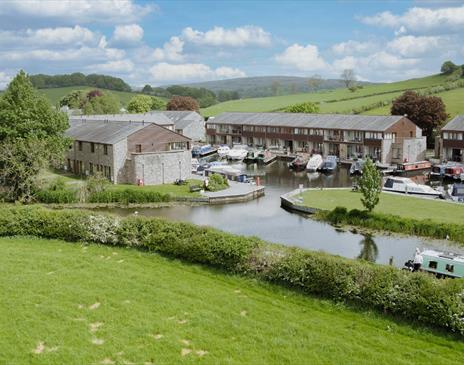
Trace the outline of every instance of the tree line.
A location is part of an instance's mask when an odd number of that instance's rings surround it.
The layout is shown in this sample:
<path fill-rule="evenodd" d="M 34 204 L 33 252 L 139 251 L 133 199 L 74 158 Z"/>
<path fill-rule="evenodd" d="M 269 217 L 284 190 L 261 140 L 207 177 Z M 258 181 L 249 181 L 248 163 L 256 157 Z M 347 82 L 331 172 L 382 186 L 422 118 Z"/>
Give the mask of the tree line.
<path fill-rule="evenodd" d="M 132 90 L 130 86 L 120 78 L 109 76 L 108 75 L 94 74 L 85 75 L 82 73 L 71 73 L 73 74 L 54 75 L 38 74 L 28 76 L 33 86 L 39 89 L 75 86 L 87 86 L 106 89 L 110 90 L 131 92 Z"/>
<path fill-rule="evenodd" d="M 201 108 L 205 108 L 220 102 L 231 100 L 236 100 L 240 98 L 239 93 L 236 91 L 219 90 L 216 93 L 206 88 L 199 88 L 177 85 L 173 85 L 165 88 L 159 87 L 153 87 L 147 84 L 143 88 L 141 92 L 146 95 L 170 98 L 174 96 L 190 97 L 196 100 Z"/>

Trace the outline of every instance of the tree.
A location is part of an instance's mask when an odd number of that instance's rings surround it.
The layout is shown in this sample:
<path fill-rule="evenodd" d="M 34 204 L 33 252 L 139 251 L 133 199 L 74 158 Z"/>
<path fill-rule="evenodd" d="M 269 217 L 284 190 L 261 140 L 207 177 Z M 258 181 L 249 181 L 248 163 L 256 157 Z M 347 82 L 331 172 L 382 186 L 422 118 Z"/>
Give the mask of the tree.
<path fill-rule="evenodd" d="M 142 93 L 147 94 L 151 94 L 153 92 L 153 88 L 148 84 L 146 85 L 145 85 L 141 91 Z"/>
<path fill-rule="evenodd" d="M 435 129 L 440 127 L 447 120 L 448 116 L 445 105 L 440 97 L 434 96 L 422 96 L 413 91 L 407 91 L 392 102 L 391 113 L 393 115 L 406 115 L 413 122 L 422 129 L 423 133 L 427 138 L 428 144 L 430 148 L 434 145 L 433 134 Z"/>
<path fill-rule="evenodd" d="M 319 88 L 323 81 L 321 76 L 317 74 L 315 74 L 308 79 L 308 83 L 309 87 L 313 92 L 317 90 Z"/>
<path fill-rule="evenodd" d="M 137 95 L 132 98 L 128 103 L 127 110 L 132 113 L 143 113 L 147 112 L 151 110 L 161 110 L 165 108 L 165 103 L 161 100 L 151 96 L 145 95 Z"/>
<path fill-rule="evenodd" d="M 166 107 L 167 110 L 175 110 L 182 111 L 184 110 L 199 111 L 199 106 L 196 100 L 191 97 L 181 96 L 173 96 L 168 103 Z"/>
<path fill-rule="evenodd" d="M 310 102 L 303 102 L 305 103 L 301 103 L 288 106 L 285 110 L 285 112 L 294 113 L 318 113 L 320 109 L 319 108 L 319 104 L 314 103 Z"/>
<path fill-rule="evenodd" d="M 92 114 L 114 114 L 120 112 L 120 103 L 118 98 L 109 92 L 104 92 L 98 89 L 95 89 L 88 92 L 81 90 L 74 90 L 60 100 L 60 106 L 66 105 L 71 108 L 78 108 L 82 109 L 83 113 L 87 115 Z"/>
<path fill-rule="evenodd" d="M 37 182 L 37 176 L 40 170 L 47 164 L 62 158 L 69 145 L 69 139 L 64 136 L 64 132 L 69 126 L 67 115 L 52 108 L 44 96 L 37 93 L 28 77 L 24 71 L 20 71 L 0 98 L 0 183 L 6 187 L 9 195 L 13 200 L 30 201 Z"/>
<path fill-rule="evenodd" d="M 59 103 L 61 107 L 63 106 L 67 106 L 72 109 L 78 109 L 82 108 L 86 100 L 86 95 L 85 91 L 81 90 L 75 90 L 61 98 L 60 103 Z"/>
<path fill-rule="evenodd" d="M 368 158 L 365 163 L 363 167 L 363 173 L 359 181 L 359 187 L 361 192 L 363 196 L 361 199 L 363 205 L 370 213 L 379 202 L 381 190 L 381 183 L 382 179 L 380 174 L 372 160 Z"/>
<path fill-rule="evenodd" d="M 345 85 L 345 87 L 353 91 L 353 87 L 357 86 L 356 85 L 356 77 L 355 73 L 353 69 L 344 69 L 341 75 L 340 76 L 342 80 Z"/>
<path fill-rule="evenodd" d="M 451 61 L 446 61 L 442 64 L 441 68 L 441 72 L 444 74 L 450 74 L 457 70 L 460 67 L 456 65 Z"/>

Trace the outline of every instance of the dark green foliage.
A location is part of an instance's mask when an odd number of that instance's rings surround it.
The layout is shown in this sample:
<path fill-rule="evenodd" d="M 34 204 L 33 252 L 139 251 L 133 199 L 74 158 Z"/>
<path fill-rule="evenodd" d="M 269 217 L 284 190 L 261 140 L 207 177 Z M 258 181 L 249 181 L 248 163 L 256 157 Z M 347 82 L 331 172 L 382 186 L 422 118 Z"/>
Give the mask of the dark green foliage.
<path fill-rule="evenodd" d="M 157 192 L 146 190 L 140 190 L 132 189 L 128 188 L 123 190 L 107 190 L 91 193 L 88 199 L 88 202 L 93 203 L 122 203 L 120 204 L 146 203 L 167 202 L 171 200 L 170 194 L 164 194 Z"/>
<path fill-rule="evenodd" d="M 60 106 L 67 106 L 71 108 L 77 108 L 82 109 L 83 113 L 87 115 L 94 114 L 112 114 L 119 113 L 121 105 L 119 99 L 110 92 L 104 92 L 98 89 L 87 92 L 80 90 L 74 90 L 60 100 Z"/>
<path fill-rule="evenodd" d="M 229 186 L 228 181 L 226 177 L 219 174 L 213 174 L 209 176 L 207 190 L 210 191 L 218 191 L 226 189 Z"/>
<path fill-rule="evenodd" d="M 177 85 L 173 85 L 165 89 L 172 95 L 179 96 L 184 96 L 194 98 L 198 102 L 200 107 L 203 108 L 210 106 L 217 103 L 216 96 L 213 92 L 207 89 L 203 88 L 195 88 L 184 86 Z"/>
<path fill-rule="evenodd" d="M 88 86 L 107 89 L 109 90 L 124 91 L 131 92 L 131 87 L 120 78 L 105 75 L 95 74 L 85 75 L 81 73 L 72 73 L 74 74 L 52 75 L 47 75 L 43 74 L 31 75 L 30 78 L 32 83 L 35 87 L 40 89 L 47 88 L 54 88 L 74 86 Z"/>
<path fill-rule="evenodd" d="M 41 190 L 36 193 L 35 194 L 34 198 L 39 202 L 47 204 L 64 204 L 77 203 L 78 201 L 77 195 L 75 191 L 63 189 L 55 190 L 50 189 L 46 190 Z"/>
<path fill-rule="evenodd" d="M 315 294 L 337 301 L 353 303 L 416 320 L 464 334 L 464 324 L 462 320 L 464 313 L 464 279 L 449 279 L 439 280 L 425 273 L 410 273 L 388 266 L 374 264 L 361 260 L 352 260 L 317 252 L 267 243 L 256 238 L 239 236 L 204 227 L 200 227 L 186 223 L 172 222 L 157 218 L 133 217 L 121 219 L 110 216 L 83 211 L 52 210 L 36 207 L 6 207 L 0 211 L 0 236 L 27 235 L 76 241 L 117 244 L 151 250 L 188 261 L 214 266 L 233 273 L 245 274 L 300 290 L 309 294 Z M 333 219 L 339 221 L 348 217 L 359 220 L 370 220 L 373 215 L 359 211 L 347 212 L 344 208 L 338 208 L 331 212 Z"/>
<path fill-rule="evenodd" d="M 222 102 L 230 100 L 236 100 L 240 99 L 240 95 L 239 95 L 238 91 L 230 91 L 224 90 L 220 90 L 216 92 L 217 100 L 220 102 Z"/>
<path fill-rule="evenodd" d="M 442 64 L 441 68 L 441 72 L 445 74 L 450 74 L 457 70 L 460 67 L 456 65 L 451 61 L 446 61 Z"/>

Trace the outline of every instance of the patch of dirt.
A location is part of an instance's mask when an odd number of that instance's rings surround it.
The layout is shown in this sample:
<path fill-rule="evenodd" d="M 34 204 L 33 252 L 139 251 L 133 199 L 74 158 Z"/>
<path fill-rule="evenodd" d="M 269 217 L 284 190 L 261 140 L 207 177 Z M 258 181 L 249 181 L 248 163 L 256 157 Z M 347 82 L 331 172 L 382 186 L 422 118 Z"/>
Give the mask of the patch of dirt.
<path fill-rule="evenodd" d="M 195 353 L 199 356 L 201 357 L 209 353 L 208 352 L 208 351 L 201 350 L 197 350 Z"/>
<path fill-rule="evenodd" d="M 44 342 L 39 342 L 36 347 L 33 351 L 33 353 L 38 354 L 40 354 L 44 352 L 45 348 Z"/>
<path fill-rule="evenodd" d="M 97 302 L 89 306 L 90 311 L 91 310 L 94 310 L 100 307 L 101 303 L 99 302 Z"/>
<path fill-rule="evenodd" d="M 104 324 L 101 322 L 94 322 L 96 323 L 92 323 L 88 326 L 90 327 L 90 332 L 94 333 L 95 332 Z"/>
<path fill-rule="evenodd" d="M 192 351 L 191 349 L 183 348 L 182 348 L 181 352 L 181 356 L 185 356 L 189 355 Z"/>

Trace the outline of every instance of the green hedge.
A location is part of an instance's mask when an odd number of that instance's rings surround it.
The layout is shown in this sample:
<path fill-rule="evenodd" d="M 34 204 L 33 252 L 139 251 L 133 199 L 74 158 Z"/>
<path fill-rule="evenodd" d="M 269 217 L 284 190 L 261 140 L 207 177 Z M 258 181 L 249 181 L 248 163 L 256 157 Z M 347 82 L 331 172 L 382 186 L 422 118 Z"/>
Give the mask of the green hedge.
<path fill-rule="evenodd" d="M 439 280 L 424 273 L 410 273 L 388 266 L 374 264 L 306 250 L 267 243 L 254 237 L 242 237 L 186 223 L 172 222 L 157 218 L 133 217 L 121 218 L 84 211 L 50 210 L 39 207 L 10 207 L 0 210 L 0 236 L 29 235 L 73 241 L 83 241 L 136 247 L 154 251 L 192 262 L 210 265 L 234 273 L 244 274 L 339 301 L 343 301 L 399 315 L 464 334 L 464 279 L 449 279 Z"/>
<path fill-rule="evenodd" d="M 379 230 L 401 233 L 412 235 L 429 237 L 439 239 L 444 239 L 448 238 L 457 242 L 464 243 L 464 224 L 440 223 L 430 220 L 419 220 L 392 215 L 362 211 L 355 209 L 349 211 L 344 207 L 337 207 L 331 211 L 319 211 L 316 216 L 333 224 L 343 224 L 356 226 Z"/>
<path fill-rule="evenodd" d="M 94 203 L 121 203 L 125 204 L 134 203 L 142 203 L 165 202 L 170 201 L 171 199 L 170 195 L 148 190 L 136 189 L 130 189 L 129 188 L 122 190 L 111 190 L 111 189 L 91 194 L 87 202 Z"/>
<path fill-rule="evenodd" d="M 40 190 L 35 195 L 35 199 L 39 202 L 47 204 L 62 204 L 77 203 L 78 201 L 77 195 L 75 191 L 69 190 Z"/>

